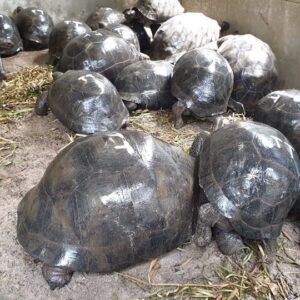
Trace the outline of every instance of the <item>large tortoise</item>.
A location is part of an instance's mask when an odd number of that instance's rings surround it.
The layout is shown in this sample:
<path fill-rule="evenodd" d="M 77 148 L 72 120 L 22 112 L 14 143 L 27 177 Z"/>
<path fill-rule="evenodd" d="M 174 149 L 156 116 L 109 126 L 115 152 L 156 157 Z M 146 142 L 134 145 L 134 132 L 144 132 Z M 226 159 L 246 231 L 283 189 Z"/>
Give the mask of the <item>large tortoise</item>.
<path fill-rule="evenodd" d="M 188 240 L 191 235 L 192 202 L 194 177 L 194 160 L 180 149 L 155 138 L 148 134 L 134 131 L 121 131 L 108 133 L 96 134 L 77 140 L 60 152 L 48 167 L 39 184 L 27 193 L 19 205 L 17 231 L 18 241 L 33 258 L 43 263 L 43 275 L 52 289 L 63 286 L 69 282 L 73 272 L 95 272 L 106 273 L 122 269 L 144 260 L 154 258 L 174 248 Z"/>
<path fill-rule="evenodd" d="M 64 50 L 61 58 L 56 66 L 56 71 L 63 72 L 70 70 L 87 70 L 96 72 L 101 74 L 108 78 L 109 80 L 114 81 L 119 72 L 128 65 L 141 59 L 142 59 L 142 55 L 132 44 L 128 43 L 120 37 L 119 37 L 114 33 L 112 33 L 107 30 L 97 30 L 97 31 L 84 34 L 74 38 L 68 43 Z"/>
<path fill-rule="evenodd" d="M 213 227 L 217 242 L 220 249 L 224 254 L 231 254 L 243 245 L 241 237 L 252 240 L 265 240 L 268 262 L 273 262 L 274 258 L 276 240 L 280 233 L 283 223 L 295 201 L 300 195 L 300 161 L 295 150 L 284 135 L 276 129 L 264 124 L 247 121 L 240 121 L 221 128 L 205 139 L 199 158 L 199 182 L 209 202 L 200 207 L 198 223 L 198 229 L 202 234 L 196 241 L 200 246 L 209 243 L 211 236 L 211 227 Z"/>
<path fill-rule="evenodd" d="M 300 90 L 288 90 L 276 91 L 269 94 L 260 100 L 257 105 L 254 114 L 254 120 L 267 124 L 277 129 L 283 133 L 289 140 L 294 147 L 300 157 Z"/>
<path fill-rule="evenodd" d="M 152 57 L 156 60 L 168 59 L 172 61 L 177 60 L 179 56 L 187 51 L 204 46 L 209 43 L 218 40 L 220 33 L 220 27 L 218 22 L 208 17 L 201 13 L 184 13 L 170 19 L 162 24 L 155 34 L 152 46 Z"/>
<path fill-rule="evenodd" d="M 50 35 L 49 40 L 49 54 L 52 62 L 55 62 L 61 58 L 64 49 L 68 42 L 75 37 L 80 35 L 91 31 L 90 27 L 86 24 L 82 22 L 74 21 L 70 20 L 66 20 L 60 22 L 55 25 Z"/>
<path fill-rule="evenodd" d="M 97 9 L 96 10 L 96 11 L 90 14 L 86 21 L 87 25 L 93 30 L 98 30 L 96 29 L 104 28 L 110 25 L 120 24 L 124 22 L 125 22 L 125 16 L 120 12 L 114 9 L 107 7 L 101 7 Z"/>
<path fill-rule="evenodd" d="M 218 42 L 219 50 L 217 51 L 227 59 L 234 73 L 234 86 L 232 96 L 232 100 L 242 104 L 247 114 L 253 114 L 257 103 L 260 99 L 274 90 L 278 76 L 276 58 L 269 45 L 252 35 L 247 34 L 245 35 L 231 35 L 221 38 Z"/>
<path fill-rule="evenodd" d="M 68 71 L 64 74 L 56 74 L 57 78 L 54 82 L 49 91 L 45 93 L 38 99 L 36 107 L 36 113 L 42 115 L 47 113 L 49 106 L 54 115 L 69 129 L 78 133 L 89 134 L 102 131 L 108 131 L 117 130 L 125 126 L 128 121 L 129 113 L 116 89 L 111 82 L 102 75 L 93 72 L 82 70 L 77 71 Z"/>
<path fill-rule="evenodd" d="M 230 96 L 232 91 L 233 83 L 233 73 L 226 59 L 215 51 L 210 49 L 200 48 L 188 52 L 181 57 L 177 62 L 175 66 L 171 86 L 172 94 L 177 98 L 178 102 L 173 107 L 173 112 L 176 129 L 184 125 L 182 117 L 183 114 L 190 114 L 199 119 L 204 118 L 208 118 L 222 114 L 227 111 Z"/>
<path fill-rule="evenodd" d="M 0 56 L 10 56 L 15 54 L 18 52 L 23 50 L 23 46 L 21 38 L 18 30 L 16 26 L 10 18 L 2 14 L 0 14 Z"/>
<path fill-rule="evenodd" d="M 140 108 L 153 110 L 170 108 L 177 101 L 171 93 L 171 80 L 173 73 L 173 66 L 169 63 L 165 61 L 141 61 L 132 64 L 123 69 L 116 78 L 115 85 L 119 93 L 125 104 L 130 111 Z"/>
<path fill-rule="evenodd" d="M 125 17 L 129 20 L 136 20 L 143 24 L 158 23 L 162 23 L 175 16 L 183 13 L 184 9 L 178 0 L 138 0 L 135 5 L 132 9 L 126 10 L 124 12 Z"/>
<path fill-rule="evenodd" d="M 15 22 L 18 28 L 23 41 L 24 48 L 28 50 L 37 49 L 44 49 L 48 48 L 49 42 L 49 37 L 52 30 L 54 26 L 52 19 L 44 10 L 37 8 L 33 7 L 25 8 L 18 7 L 14 13 Z"/>

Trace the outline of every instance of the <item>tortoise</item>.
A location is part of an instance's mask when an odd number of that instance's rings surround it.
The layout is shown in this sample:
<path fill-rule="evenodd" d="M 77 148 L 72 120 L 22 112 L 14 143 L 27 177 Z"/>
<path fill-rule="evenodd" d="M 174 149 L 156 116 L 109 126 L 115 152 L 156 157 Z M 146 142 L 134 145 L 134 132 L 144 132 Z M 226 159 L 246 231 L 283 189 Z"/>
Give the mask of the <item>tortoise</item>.
<path fill-rule="evenodd" d="M 55 25 L 50 35 L 49 40 L 49 53 L 51 60 L 53 63 L 60 59 L 62 55 L 63 50 L 69 41 L 75 37 L 80 35 L 91 31 L 90 27 L 86 24 L 82 22 L 75 21 L 69 20 L 65 20 Z"/>
<path fill-rule="evenodd" d="M 68 43 L 64 50 L 61 58 L 56 66 L 55 71 L 64 72 L 70 69 L 75 70 L 82 70 L 82 69 L 96 72 L 101 74 L 108 78 L 109 80 L 114 81 L 118 73 L 126 66 L 143 58 L 140 52 L 133 46 L 114 34 L 106 30 L 100 30 L 88 33 L 87 33 L 74 38 Z"/>
<path fill-rule="evenodd" d="M 14 13 L 15 22 L 19 30 L 21 37 L 23 40 L 24 49 L 29 50 L 39 50 L 48 48 L 49 42 L 49 37 L 52 30 L 54 26 L 52 19 L 44 10 L 37 8 L 33 7 L 25 8 L 18 7 Z"/>
<path fill-rule="evenodd" d="M 15 54 L 23 50 L 23 46 L 21 38 L 18 30 L 16 26 L 10 18 L 5 15 L 1 14 L 0 15 L 0 56 L 10 56 Z"/>
<path fill-rule="evenodd" d="M 276 58 L 269 45 L 254 36 L 249 34 L 243 35 L 231 35 L 221 38 L 218 42 L 219 47 L 218 52 L 227 59 L 234 72 L 234 86 L 231 98 L 235 101 L 241 103 L 244 107 L 245 112 L 249 115 L 253 114 L 257 103 L 260 99 L 274 90 L 278 77 L 277 65 Z"/>
<path fill-rule="evenodd" d="M 171 82 L 171 89 L 173 96 L 177 98 L 178 102 L 173 105 L 174 124 L 176 128 L 181 128 L 184 124 L 182 117 L 183 114 L 191 114 L 198 119 L 209 118 L 222 114 L 227 111 L 230 96 L 232 91 L 233 83 L 233 73 L 226 59 L 213 50 L 204 48 L 198 48 L 190 51 L 184 54 L 177 62 L 174 69 L 174 73 Z"/>
<path fill-rule="evenodd" d="M 255 110 L 253 117 L 255 121 L 261 122 L 269 125 L 277 129 L 283 133 L 289 140 L 296 150 L 296 151 L 300 157 L 300 91 L 295 89 L 289 90 L 276 91 L 269 94 L 260 100 L 259 100 Z"/>
<path fill-rule="evenodd" d="M 49 91 L 44 93 L 37 101 L 35 112 L 40 115 L 47 114 L 48 106 L 56 117 L 69 129 L 78 133 L 89 134 L 101 131 L 108 131 L 117 130 L 127 125 L 129 114 L 116 89 L 110 81 L 100 74 L 84 70 L 72 71 L 72 70 L 62 74 L 56 74 L 57 79 L 54 82 Z"/>
<path fill-rule="evenodd" d="M 109 25 L 104 29 L 106 29 L 114 33 L 115 33 L 122 38 L 127 42 L 130 43 L 135 46 L 135 47 L 139 52 L 140 50 L 140 46 L 138 38 L 136 34 L 129 26 L 122 24 L 111 24 L 113 25 Z"/>
<path fill-rule="evenodd" d="M 124 14 L 127 20 L 136 20 L 140 23 L 145 24 L 158 23 L 162 23 L 175 16 L 183 13 L 184 9 L 178 0 L 138 0 L 133 8 L 124 11 Z"/>
<path fill-rule="evenodd" d="M 295 150 L 284 135 L 277 130 L 265 124 L 248 121 L 238 121 L 230 124 L 219 129 L 206 138 L 199 156 L 199 183 L 207 198 L 208 202 L 200 207 L 197 229 L 202 235 L 197 235 L 194 241 L 200 246 L 204 246 L 210 241 L 212 233 L 211 228 L 212 226 L 220 251 L 229 256 L 243 246 L 242 238 L 253 240 L 265 240 L 266 253 L 271 267 L 274 260 L 274 249 L 276 240 L 280 233 L 283 223 L 295 201 L 300 195 L 300 161 Z"/>
<path fill-rule="evenodd" d="M 73 272 L 107 273 L 125 268 L 142 261 L 155 257 L 175 248 L 189 239 L 191 235 L 191 223 L 194 174 L 194 159 L 179 148 L 171 145 L 142 132 L 125 130 L 105 133 L 99 133 L 79 139 L 61 151 L 48 167 L 39 184 L 27 193 L 18 206 L 17 236 L 20 243 L 33 258 L 43 263 L 42 271 L 44 277 L 52 289 L 63 286 L 69 282 Z"/>
<path fill-rule="evenodd" d="M 134 32 L 138 38 L 140 47 L 140 49 L 142 52 L 149 53 L 150 51 L 151 44 L 153 41 L 153 34 L 151 29 L 149 26 L 139 23 L 135 21 L 130 21 L 132 22 L 125 22 L 124 24 L 131 28 Z"/>
<path fill-rule="evenodd" d="M 127 108 L 131 111 L 140 108 L 154 110 L 170 108 L 177 100 L 171 95 L 171 80 L 173 73 L 173 66 L 169 63 L 165 61 L 139 61 L 124 68 L 117 77 L 114 83 Z"/>
<path fill-rule="evenodd" d="M 174 56 L 178 60 L 178 56 L 192 49 L 204 46 L 209 43 L 218 40 L 220 33 L 220 27 L 218 22 L 208 17 L 201 13 L 184 13 L 170 19 L 162 24 L 155 34 L 151 50 L 153 59 L 158 60 L 169 59 L 172 61 Z"/>
<path fill-rule="evenodd" d="M 104 28 L 110 25 L 116 24 L 120 24 L 124 22 L 125 22 L 125 16 L 120 12 L 114 9 L 107 7 L 102 7 L 97 9 L 96 10 L 96 11 L 90 14 L 86 21 L 87 25 L 93 30 L 98 30 L 96 29 Z"/>

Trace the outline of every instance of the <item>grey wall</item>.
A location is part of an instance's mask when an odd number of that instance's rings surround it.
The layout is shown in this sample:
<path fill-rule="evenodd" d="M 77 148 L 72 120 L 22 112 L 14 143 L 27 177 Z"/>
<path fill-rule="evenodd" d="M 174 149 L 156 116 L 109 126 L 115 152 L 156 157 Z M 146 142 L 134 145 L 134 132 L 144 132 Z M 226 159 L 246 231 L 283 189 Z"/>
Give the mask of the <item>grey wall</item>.
<path fill-rule="evenodd" d="M 16 0 L 18 1 L 10 0 L 0 0 L 0 12 L 10 15 L 17 6 L 27 7 L 32 6 L 38 7 L 46 10 L 51 16 L 55 22 L 68 18 L 68 19 L 85 20 L 88 15 L 98 6 L 117 8 L 121 10 L 125 9 L 130 7 L 134 0 Z"/>
<path fill-rule="evenodd" d="M 252 33 L 270 44 L 276 55 L 279 63 L 280 77 L 283 86 L 287 88 L 296 88 L 300 89 L 300 0 L 182 0 L 181 2 L 186 9 L 192 11 L 200 11 L 219 20 L 225 20 L 231 22 L 233 30 L 237 29 L 241 33 Z"/>

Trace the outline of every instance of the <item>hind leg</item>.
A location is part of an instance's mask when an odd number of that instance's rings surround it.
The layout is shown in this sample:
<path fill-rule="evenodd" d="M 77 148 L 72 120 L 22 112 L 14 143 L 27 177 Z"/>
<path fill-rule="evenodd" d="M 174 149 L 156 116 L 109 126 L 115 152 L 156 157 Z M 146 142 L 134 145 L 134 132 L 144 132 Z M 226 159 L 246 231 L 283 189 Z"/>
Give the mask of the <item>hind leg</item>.
<path fill-rule="evenodd" d="M 179 101 L 172 106 L 172 110 L 174 119 L 174 126 L 177 130 L 178 129 L 182 127 L 183 127 L 184 123 L 182 117 L 183 114 L 186 109 L 186 107 Z"/>
<path fill-rule="evenodd" d="M 57 267 L 51 267 L 46 264 L 43 264 L 42 269 L 42 273 L 44 278 L 47 282 L 49 285 L 51 290 L 53 290 L 57 288 L 61 288 L 70 282 L 71 278 L 72 278 L 73 272 Z"/>

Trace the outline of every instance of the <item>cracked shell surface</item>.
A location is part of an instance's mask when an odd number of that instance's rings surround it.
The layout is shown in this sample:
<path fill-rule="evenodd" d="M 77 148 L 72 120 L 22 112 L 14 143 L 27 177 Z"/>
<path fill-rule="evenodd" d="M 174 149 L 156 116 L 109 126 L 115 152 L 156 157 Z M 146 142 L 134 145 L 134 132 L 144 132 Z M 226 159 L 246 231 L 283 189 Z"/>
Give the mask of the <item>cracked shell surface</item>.
<path fill-rule="evenodd" d="M 199 182 L 209 200 L 220 213 L 228 219 L 234 228 L 240 235 L 250 239 L 273 239 L 279 236 L 284 221 L 297 198 L 300 194 L 300 161 L 296 152 L 284 135 L 277 130 L 264 124 L 247 121 L 240 121 L 224 127 L 212 133 L 204 142 L 203 150 L 200 155 L 199 172 Z"/>
<path fill-rule="evenodd" d="M 19 242 L 33 258 L 37 258 L 51 266 L 64 267 L 73 271 L 100 272 L 108 272 L 121 269 L 149 258 L 153 258 L 174 248 L 189 239 L 191 232 L 194 160 L 180 149 L 155 138 L 148 134 L 134 131 L 120 131 L 93 135 L 76 141 L 61 151 L 48 167 L 39 184 L 27 193 L 18 206 L 18 219 L 17 232 Z"/>

